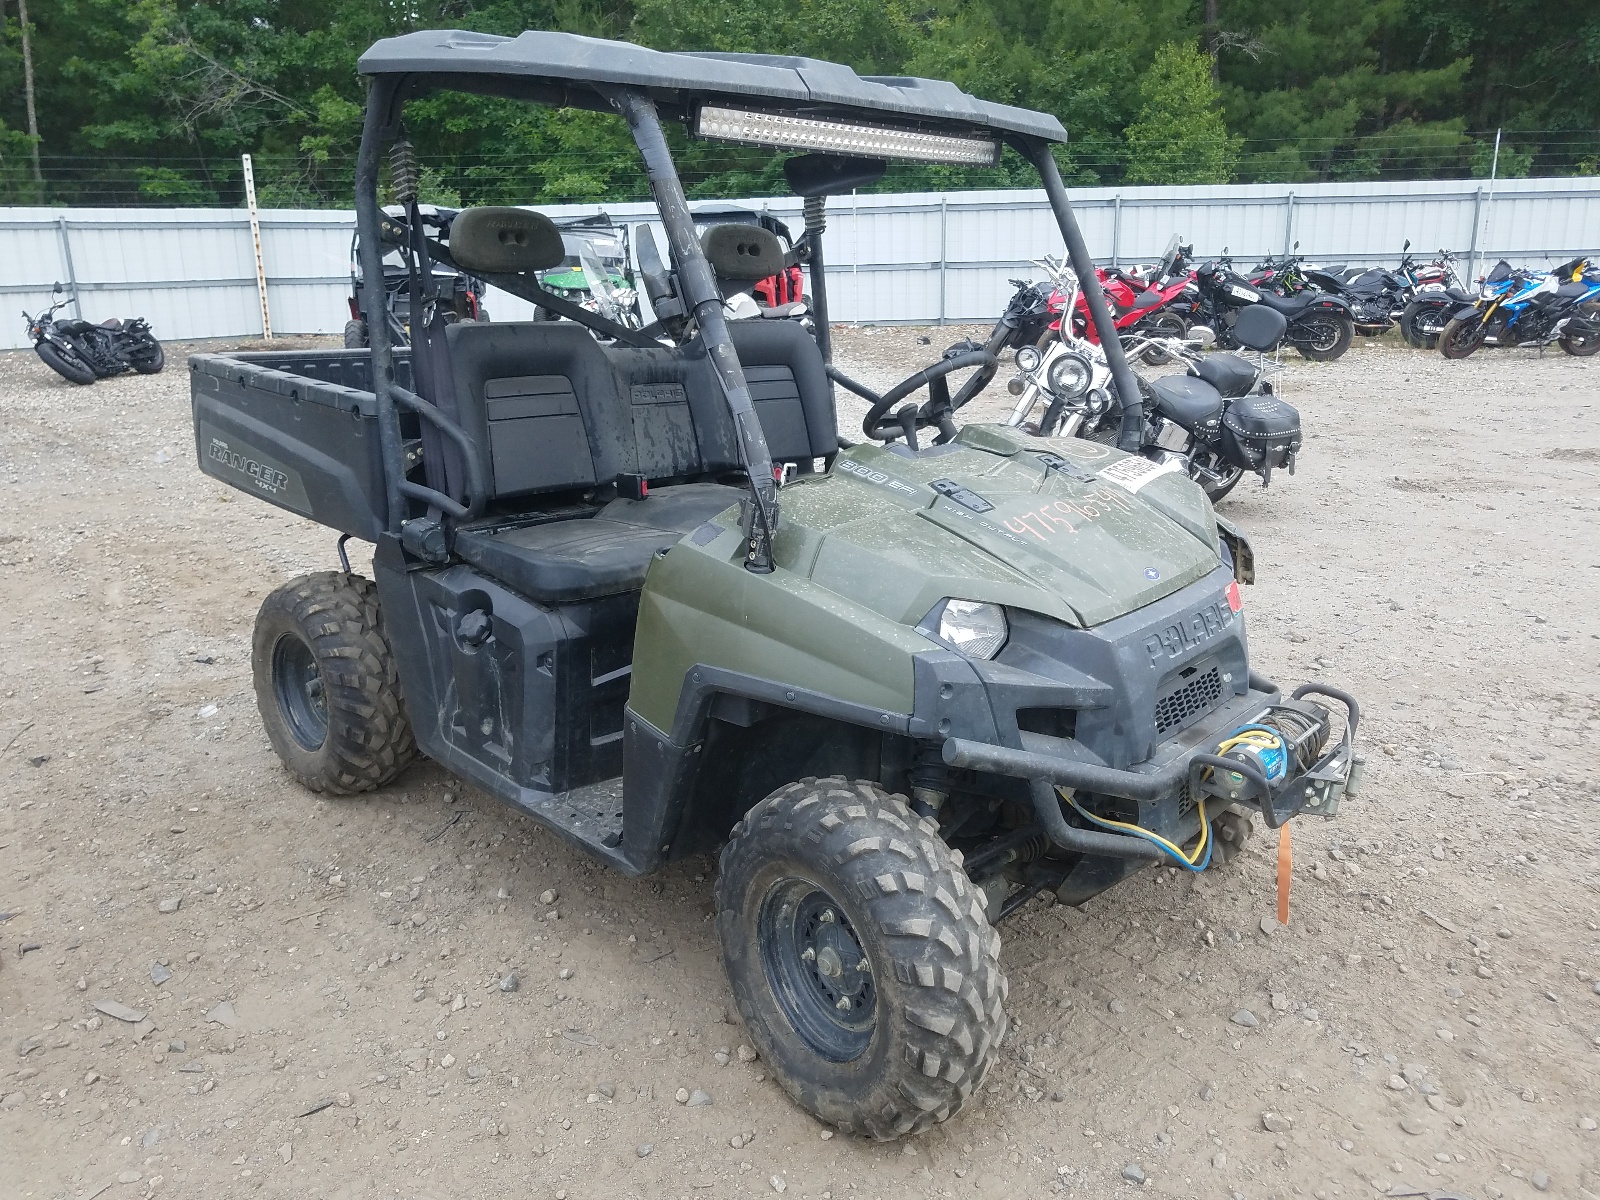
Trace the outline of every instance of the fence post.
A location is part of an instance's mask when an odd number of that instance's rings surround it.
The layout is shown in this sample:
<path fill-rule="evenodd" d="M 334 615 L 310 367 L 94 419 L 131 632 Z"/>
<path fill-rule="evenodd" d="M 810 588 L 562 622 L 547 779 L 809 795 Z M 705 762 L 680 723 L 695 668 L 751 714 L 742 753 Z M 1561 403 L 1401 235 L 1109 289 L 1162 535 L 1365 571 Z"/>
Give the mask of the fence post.
<path fill-rule="evenodd" d="M 1122 204 L 1122 198 L 1119 192 L 1113 199 L 1113 226 L 1112 233 L 1111 266 L 1114 270 L 1120 266 L 1120 231 Z"/>
<path fill-rule="evenodd" d="M 1283 256 L 1287 257 L 1291 254 L 1295 203 L 1295 195 L 1292 191 L 1287 194 L 1286 201 L 1286 211 L 1283 247 Z"/>
<path fill-rule="evenodd" d="M 71 249 L 67 220 L 64 215 L 58 215 L 56 222 L 61 256 L 67 273 L 69 289 L 76 318 L 80 320 L 84 319 L 80 300 L 79 291 Z"/>
<path fill-rule="evenodd" d="M 267 280 L 265 275 L 251 154 L 242 154 L 242 167 L 248 208 L 249 226 L 252 238 L 263 331 L 263 339 L 270 342 L 273 337 L 269 314 Z"/>
<path fill-rule="evenodd" d="M 1468 273 L 1466 282 L 1470 283 L 1478 277 L 1476 268 L 1478 251 L 1479 231 L 1480 225 L 1479 220 L 1482 204 L 1483 190 L 1480 186 L 1475 189 L 1474 195 L 1472 225 L 1468 255 Z"/>
<path fill-rule="evenodd" d="M 948 205 L 947 196 L 940 195 L 940 239 L 938 324 L 943 327 L 946 323 L 947 303 L 947 281 L 948 247 L 947 235 Z"/>

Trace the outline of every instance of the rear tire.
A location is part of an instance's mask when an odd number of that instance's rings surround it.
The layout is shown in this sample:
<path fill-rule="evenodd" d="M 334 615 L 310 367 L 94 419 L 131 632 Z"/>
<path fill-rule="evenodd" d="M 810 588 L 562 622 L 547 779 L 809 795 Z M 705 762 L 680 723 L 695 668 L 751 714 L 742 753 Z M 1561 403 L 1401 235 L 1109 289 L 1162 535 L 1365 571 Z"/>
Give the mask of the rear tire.
<path fill-rule="evenodd" d="M 1600 348 L 1600 334 L 1576 334 L 1566 331 L 1558 341 L 1561 349 L 1569 355 L 1581 357 L 1593 356 Z M 1600 320 L 1600 304 L 1585 305 L 1585 309 L 1593 309 L 1579 314 L 1591 321 Z"/>
<path fill-rule="evenodd" d="M 262 604 L 255 626 L 252 661 L 256 699 L 268 737 L 282 762 L 301 784 L 314 791 L 346 796 L 386 785 L 417 753 L 391 648 L 384 631 L 374 582 L 352 574 L 320 572 L 298 577 L 271 593 Z"/>
<path fill-rule="evenodd" d="M 54 371 L 70 382 L 79 385 L 93 384 L 97 377 L 93 369 L 74 355 L 69 357 L 50 342 L 40 342 L 35 345 L 35 350 L 42 361 Z"/>
<path fill-rule="evenodd" d="M 1446 359 L 1459 360 L 1467 358 L 1483 345 L 1487 335 L 1483 321 L 1477 314 L 1464 318 L 1453 318 L 1443 327 L 1438 340 L 1438 349 Z"/>
<path fill-rule="evenodd" d="M 1413 301 L 1403 310 L 1400 320 L 1401 335 L 1407 343 L 1415 347 L 1427 350 L 1436 350 L 1441 332 L 1448 319 L 1447 314 L 1449 310 L 1443 306 Z"/>
<path fill-rule="evenodd" d="M 347 322 L 344 327 L 343 334 L 343 346 L 348 349 L 357 349 L 368 348 L 369 340 L 367 324 L 364 320 L 355 319 Z"/>
<path fill-rule="evenodd" d="M 1295 347 L 1302 357 L 1316 361 L 1333 361 L 1341 357 L 1352 345 L 1355 335 L 1355 326 L 1350 317 L 1342 314 L 1313 316 L 1298 322 L 1298 329 L 1292 332 L 1307 340 L 1296 340 Z M 1321 329 L 1320 335 L 1311 336 L 1306 332 L 1312 329 Z"/>
<path fill-rule="evenodd" d="M 137 373 L 148 375 L 159 373 L 164 368 L 164 349 L 160 343 L 151 336 L 145 346 L 140 347 L 139 351 L 129 359 L 131 368 Z"/>
<path fill-rule="evenodd" d="M 1158 314 L 1141 323 L 1137 332 L 1145 336 L 1174 338 L 1181 339 L 1187 335 L 1188 325 L 1181 316 L 1173 312 Z M 1159 347 L 1151 346 L 1141 352 L 1140 357 L 1145 364 L 1153 366 L 1165 365 L 1172 361 L 1172 356 Z"/>
<path fill-rule="evenodd" d="M 1006 982 L 998 960 L 1000 940 L 985 916 L 983 900 L 932 823 L 871 782 L 834 778 L 802 780 L 774 791 L 735 826 L 722 853 L 716 894 L 719 932 L 730 986 L 751 1038 L 782 1086 L 806 1112 L 844 1131 L 883 1140 L 923 1131 L 956 1113 L 987 1077 L 1006 1031 Z"/>

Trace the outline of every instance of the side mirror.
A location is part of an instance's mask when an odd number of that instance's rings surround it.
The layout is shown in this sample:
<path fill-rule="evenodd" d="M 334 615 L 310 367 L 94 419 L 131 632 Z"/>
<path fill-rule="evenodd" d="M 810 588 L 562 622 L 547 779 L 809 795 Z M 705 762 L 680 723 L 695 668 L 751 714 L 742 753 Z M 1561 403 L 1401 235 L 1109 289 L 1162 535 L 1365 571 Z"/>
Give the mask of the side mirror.
<path fill-rule="evenodd" d="M 790 158 L 784 162 L 784 176 L 794 194 L 806 198 L 847 193 L 875 183 L 883 177 L 888 163 L 883 159 L 851 157 L 827 154 L 812 154 Z"/>
<path fill-rule="evenodd" d="M 65 291 L 65 287 L 60 281 L 56 281 L 53 286 L 52 295 L 60 295 Z"/>
<path fill-rule="evenodd" d="M 1204 325 L 1195 325 L 1190 327 L 1185 336 L 1187 341 L 1196 344 L 1202 349 L 1212 347 L 1216 342 L 1216 336 L 1214 330 Z"/>
<path fill-rule="evenodd" d="M 1403 254 L 1409 251 L 1409 248 L 1411 244 L 1410 240 L 1406 239 L 1403 244 L 1402 252 Z"/>

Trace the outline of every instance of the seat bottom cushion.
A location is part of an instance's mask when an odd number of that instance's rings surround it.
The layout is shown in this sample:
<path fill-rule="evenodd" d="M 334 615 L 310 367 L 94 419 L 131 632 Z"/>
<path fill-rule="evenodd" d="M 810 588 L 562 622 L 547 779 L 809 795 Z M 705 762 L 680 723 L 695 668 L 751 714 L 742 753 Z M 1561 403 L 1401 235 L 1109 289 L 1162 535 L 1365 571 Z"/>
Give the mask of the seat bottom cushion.
<path fill-rule="evenodd" d="M 740 500 L 744 489 L 715 484 L 686 484 L 658 489 L 641 501 L 617 500 L 588 517 L 490 530 L 463 530 L 456 535 L 456 554 L 494 578 L 537 602 L 555 603 L 589 599 L 641 588 L 652 557 L 675 544 L 687 533 Z"/>

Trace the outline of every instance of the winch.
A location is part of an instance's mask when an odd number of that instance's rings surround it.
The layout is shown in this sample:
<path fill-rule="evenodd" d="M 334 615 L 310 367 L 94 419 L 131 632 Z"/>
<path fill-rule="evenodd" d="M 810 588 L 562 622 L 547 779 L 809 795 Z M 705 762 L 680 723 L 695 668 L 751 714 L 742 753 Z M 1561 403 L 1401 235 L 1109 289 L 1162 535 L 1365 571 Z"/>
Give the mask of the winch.
<path fill-rule="evenodd" d="M 1259 805 L 1268 826 L 1276 828 L 1305 808 L 1332 819 L 1343 796 L 1357 794 L 1364 760 L 1352 750 L 1360 710 L 1351 696 L 1323 685 L 1308 684 L 1297 690 L 1291 700 L 1268 705 L 1221 740 L 1214 754 L 1195 755 L 1190 768 L 1190 792 Z M 1332 729 L 1331 713 L 1324 705 L 1302 698 L 1314 692 L 1340 702 L 1346 709 L 1345 729 L 1336 747 L 1325 752 Z"/>

